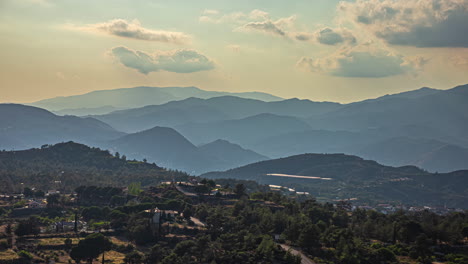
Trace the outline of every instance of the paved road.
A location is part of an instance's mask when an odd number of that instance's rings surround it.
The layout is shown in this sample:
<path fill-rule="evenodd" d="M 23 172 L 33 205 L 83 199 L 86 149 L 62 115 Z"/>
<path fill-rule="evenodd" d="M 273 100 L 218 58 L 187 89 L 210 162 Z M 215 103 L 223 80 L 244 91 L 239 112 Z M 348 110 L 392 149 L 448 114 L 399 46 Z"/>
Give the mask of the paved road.
<path fill-rule="evenodd" d="M 317 264 L 314 262 L 309 258 L 301 252 L 285 244 L 280 244 L 280 245 L 285 251 L 289 251 L 293 254 L 296 255 L 300 255 L 301 257 L 301 264 Z"/>

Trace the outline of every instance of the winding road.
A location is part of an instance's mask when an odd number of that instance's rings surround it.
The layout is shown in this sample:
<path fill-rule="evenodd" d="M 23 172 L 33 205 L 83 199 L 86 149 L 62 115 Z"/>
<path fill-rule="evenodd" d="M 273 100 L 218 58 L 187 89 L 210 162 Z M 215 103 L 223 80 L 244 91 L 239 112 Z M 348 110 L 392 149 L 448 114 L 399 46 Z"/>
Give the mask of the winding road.
<path fill-rule="evenodd" d="M 288 251 L 295 255 L 300 255 L 301 257 L 301 264 L 317 264 L 309 258 L 300 251 L 297 250 L 292 247 L 289 246 L 285 244 L 279 244 L 283 250 Z"/>

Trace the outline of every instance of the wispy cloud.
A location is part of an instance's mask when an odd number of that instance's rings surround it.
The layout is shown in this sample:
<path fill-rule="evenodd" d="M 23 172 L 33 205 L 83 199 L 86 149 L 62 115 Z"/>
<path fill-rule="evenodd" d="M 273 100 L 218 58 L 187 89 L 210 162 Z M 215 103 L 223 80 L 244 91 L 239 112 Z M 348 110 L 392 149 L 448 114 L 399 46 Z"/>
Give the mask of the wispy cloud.
<path fill-rule="evenodd" d="M 219 13 L 219 11 L 214 9 L 206 9 L 203 11 L 203 15 L 218 15 Z"/>
<path fill-rule="evenodd" d="M 272 19 L 269 13 L 261 10 L 256 9 L 248 13 L 239 12 L 235 12 L 224 14 L 218 11 L 214 12 L 205 10 L 199 20 L 202 22 L 219 24 L 220 23 L 229 23 L 235 26 L 234 31 L 237 32 L 242 32 L 257 33 L 274 36 L 297 41 L 304 41 L 314 43 L 319 43 L 325 45 L 356 44 L 356 39 L 350 31 L 344 28 L 331 28 L 327 27 L 319 29 L 315 32 L 299 31 L 297 25 L 297 16 L 293 15 L 286 17 L 276 19 Z"/>
<path fill-rule="evenodd" d="M 129 21 L 122 19 L 114 19 L 109 21 L 101 23 L 85 25 L 86 26 L 67 25 L 67 28 L 77 30 L 88 32 L 102 33 L 115 36 L 140 40 L 151 41 L 180 44 L 185 44 L 190 42 L 191 38 L 190 36 L 186 34 L 181 32 L 177 32 L 160 30 L 155 30 L 142 27 L 140 22 L 137 20 Z"/>
<path fill-rule="evenodd" d="M 143 74 L 149 74 L 150 72 L 165 71 L 179 73 L 189 73 L 210 70 L 214 69 L 215 65 L 214 62 L 202 54 L 194 50 L 184 49 L 169 51 L 158 51 L 151 53 L 135 50 L 122 46 L 113 48 L 110 52 L 120 63 L 127 67 L 134 69 Z"/>
<path fill-rule="evenodd" d="M 237 31 L 257 32 L 278 36 L 282 36 L 282 37 L 286 36 L 286 32 L 281 29 L 274 21 L 268 20 L 267 21 L 257 22 L 250 22 L 237 29 Z"/>
<path fill-rule="evenodd" d="M 209 9 L 205 9 L 199 19 L 199 21 L 205 23 L 211 23 L 218 24 L 223 23 L 244 24 L 248 22 L 269 19 L 269 13 L 258 9 L 253 10 L 249 13 L 241 12 L 233 12 L 224 14 L 217 10 Z"/>

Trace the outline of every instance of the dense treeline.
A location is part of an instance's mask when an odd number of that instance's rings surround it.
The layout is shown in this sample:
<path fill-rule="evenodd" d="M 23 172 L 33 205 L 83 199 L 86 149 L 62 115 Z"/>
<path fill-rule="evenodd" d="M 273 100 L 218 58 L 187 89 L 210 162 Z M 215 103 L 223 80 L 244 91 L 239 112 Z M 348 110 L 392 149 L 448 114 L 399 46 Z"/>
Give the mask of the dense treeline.
<path fill-rule="evenodd" d="M 156 184 L 162 180 L 181 179 L 187 179 L 187 174 L 176 171 L 170 171 L 149 163 L 127 160 L 125 156 L 112 155 L 107 151 L 71 142 L 51 146 L 45 145 L 40 149 L 34 149 L 22 151 L 0 151 L 0 192 L 18 192 L 22 190 L 20 182 L 27 186 L 45 190 L 52 189 L 60 189 L 64 191 L 73 191 L 77 186 L 86 185 L 125 186 L 132 182 L 139 182 L 143 185 Z"/>
<path fill-rule="evenodd" d="M 463 239 L 468 235 L 468 216 L 464 213 L 456 213 L 444 216 L 437 215 L 426 211 L 415 214 L 402 212 L 386 215 L 373 211 L 358 210 L 350 213 L 342 207 L 336 207 L 331 204 L 319 204 L 312 200 L 300 203 L 290 200 L 278 201 L 285 209 L 274 211 L 266 206 L 244 199 L 236 203 L 233 208 L 200 206 L 194 214 L 207 222 L 213 244 L 226 233 L 231 235 L 230 243 L 236 244 L 236 233 L 240 238 L 243 231 L 250 234 L 267 235 L 279 234 L 284 240 L 289 241 L 294 245 L 301 247 L 304 251 L 317 258 L 330 263 L 387 263 L 396 261 L 396 255 L 407 256 L 425 263 L 430 263 L 435 252 L 448 254 L 456 253 L 451 245 L 461 244 Z"/>
<path fill-rule="evenodd" d="M 137 244 L 151 246 L 151 251 L 140 259 L 148 263 L 300 263 L 299 258 L 278 248 L 280 244 L 288 244 L 301 250 L 319 263 L 361 263 L 365 264 L 386 263 L 399 263 L 402 257 L 410 258 L 422 263 L 429 263 L 436 260 L 452 263 L 467 263 L 468 259 L 465 245 L 468 234 L 468 214 L 460 212 L 443 215 L 438 215 L 428 211 L 412 212 L 399 211 L 388 215 L 371 210 L 360 210 L 350 211 L 350 205 L 346 203 L 332 204 L 328 203 L 322 204 L 313 200 L 299 201 L 290 199 L 276 192 L 242 193 L 240 198 L 232 207 L 211 202 L 194 205 L 190 199 L 171 187 L 166 187 L 160 196 L 155 196 L 150 192 L 143 192 L 137 197 L 142 203 L 111 208 L 105 207 L 84 208 L 82 214 L 87 220 L 108 221 L 111 227 L 123 233 L 129 239 Z M 182 241 L 165 237 L 169 230 L 163 228 L 161 234 L 152 236 L 152 230 L 148 220 L 152 215 L 144 210 L 156 207 L 183 212 L 183 217 L 187 219 L 193 216 L 206 224 L 206 230 L 184 229 L 181 234 L 188 235 L 188 239 Z"/>

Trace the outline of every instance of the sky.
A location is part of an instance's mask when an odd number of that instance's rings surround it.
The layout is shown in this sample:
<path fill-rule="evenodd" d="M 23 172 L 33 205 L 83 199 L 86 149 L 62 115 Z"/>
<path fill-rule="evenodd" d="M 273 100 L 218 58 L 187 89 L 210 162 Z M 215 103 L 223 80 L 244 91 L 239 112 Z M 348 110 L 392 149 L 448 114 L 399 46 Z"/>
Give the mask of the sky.
<path fill-rule="evenodd" d="M 28 103 L 48 98 L 81 94 L 92 91 L 139 86 L 195 86 L 206 90 L 236 92 L 259 91 L 287 98 L 301 98 L 319 101 L 351 102 L 426 87 L 445 89 L 468 83 L 468 0 L 359 0 L 353 1 L 313 0 L 173 0 L 169 1 L 151 0 L 0 0 L 0 102 Z"/>

